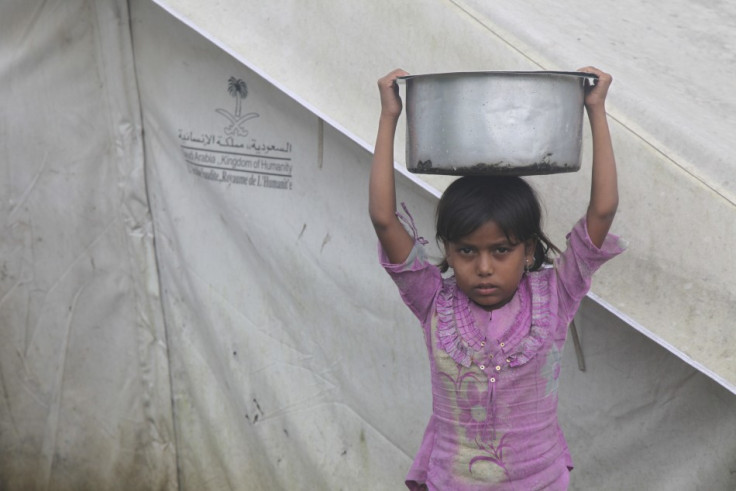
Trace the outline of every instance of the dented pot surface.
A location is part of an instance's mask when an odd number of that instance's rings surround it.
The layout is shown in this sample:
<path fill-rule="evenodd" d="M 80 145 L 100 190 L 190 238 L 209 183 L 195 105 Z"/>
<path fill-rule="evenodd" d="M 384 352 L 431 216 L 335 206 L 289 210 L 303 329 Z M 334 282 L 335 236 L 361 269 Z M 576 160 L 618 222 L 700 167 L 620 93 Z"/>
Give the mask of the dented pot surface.
<path fill-rule="evenodd" d="M 407 148 L 406 163 L 409 171 L 417 173 L 459 175 L 523 175 L 571 172 L 579 170 L 581 161 L 582 133 L 585 81 L 596 76 L 579 72 L 475 72 L 411 75 L 402 78 L 406 85 Z"/>

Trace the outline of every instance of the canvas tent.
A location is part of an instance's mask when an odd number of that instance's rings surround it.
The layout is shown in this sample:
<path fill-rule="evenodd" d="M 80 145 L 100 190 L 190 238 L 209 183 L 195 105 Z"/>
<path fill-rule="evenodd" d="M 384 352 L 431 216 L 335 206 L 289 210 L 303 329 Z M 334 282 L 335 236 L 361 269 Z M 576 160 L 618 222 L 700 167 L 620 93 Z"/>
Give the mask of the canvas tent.
<path fill-rule="evenodd" d="M 560 405 L 562 421 L 574 458 L 572 489 L 736 489 L 736 346 L 734 330 L 736 254 L 728 245 L 736 233 L 734 143 L 735 7 L 724 2 L 707 4 L 622 1 L 598 6 L 572 0 L 554 4 L 536 1 L 288 2 L 105 0 L 10 1 L 0 6 L 0 340 L 0 489 L 343 489 L 358 483 L 369 489 L 400 489 L 430 410 L 427 363 L 420 331 L 376 261 L 375 240 L 366 215 L 366 183 L 378 110 L 375 79 L 397 65 L 415 73 L 463 70 L 570 69 L 593 62 L 615 74 L 609 109 L 621 175 L 622 204 L 614 230 L 630 240 L 629 251 L 601 271 L 577 319 L 588 369 L 579 372 L 574 351 L 566 348 Z M 547 228 L 556 243 L 585 207 L 588 175 L 585 169 L 576 174 L 532 179 L 548 208 Z M 399 191 L 424 235 L 431 236 L 433 207 L 447 179 L 409 176 L 398 162 Z"/>

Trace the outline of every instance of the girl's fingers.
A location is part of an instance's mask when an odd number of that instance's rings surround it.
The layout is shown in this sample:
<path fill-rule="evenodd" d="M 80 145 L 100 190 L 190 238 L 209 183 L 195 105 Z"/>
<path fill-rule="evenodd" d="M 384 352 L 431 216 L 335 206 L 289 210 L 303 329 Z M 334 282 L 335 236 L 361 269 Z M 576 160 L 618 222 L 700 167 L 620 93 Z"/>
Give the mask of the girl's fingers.
<path fill-rule="evenodd" d="M 402 109 L 402 103 L 399 96 L 399 88 L 396 79 L 409 73 L 402 69 L 395 69 L 383 77 L 378 80 L 378 85 L 381 98 L 382 111 L 386 114 L 394 116 L 398 116 Z"/>
<path fill-rule="evenodd" d="M 591 66 L 585 66 L 587 67 L 580 68 L 576 71 L 591 73 L 598 75 L 599 73 L 603 73 L 603 72 L 595 67 Z"/>
<path fill-rule="evenodd" d="M 401 69 L 396 69 L 379 79 L 378 84 L 382 87 L 391 87 L 394 85 L 397 78 L 403 76 L 410 75 L 405 70 Z"/>
<path fill-rule="evenodd" d="M 577 70 L 580 72 L 590 73 L 594 74 L 598 76 L 598 84 L 602 83 L 606 87 L 611 84 L 612 80 L 612 76 L 595 67 L 591 66 L 580 68 Z"/>
<path fill-rule="evenodd" d="M 402 76 L 406 76 L 410 74 L 401 68 L 397 68 L 389 73 L 387 76 L 388 77 L 392 79 L 395 79 Z"/>
<path fill-rule="evenodd" d="M 594 86 L 590 81 L 586 80 L 586 104 L 592 104 L 603 103 L 606 97 L 610 85 L 612 81 L 612 76 L 609 74 L 593 66 L 587 66 L 577 70 L 581 72 L 593 74 L 598 77 Z"/>

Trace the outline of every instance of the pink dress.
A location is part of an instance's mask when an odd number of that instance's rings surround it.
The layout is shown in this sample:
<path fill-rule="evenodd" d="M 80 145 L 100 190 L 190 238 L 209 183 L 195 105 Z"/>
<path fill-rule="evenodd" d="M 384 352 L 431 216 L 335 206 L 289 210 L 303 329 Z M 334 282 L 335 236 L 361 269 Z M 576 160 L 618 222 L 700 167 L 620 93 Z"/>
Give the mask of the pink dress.
<path fill-rule="evenodd" d="M 420 447 L 405 481 L 410 490 L 424 483 L 431 490 L 567 490 L 572 462 L 568 448 L 557 419 L 558 385 L 561 355 L 569 324 L 590 286 L 592 275 L 604 262 L 623 251 L 617 236 L 609 235 L 600 249 L 590 242 L 583 218 L 568 235 L 567 247 L 552 267 L 525 274 L 513 299 L 498 310 L 487 312 L 476 306 L 456 285 L 454 277 L 443 278 L 438 268 L 426 260 L 420 238 L 405 263 L 392 265 L 381 250 L 381 263 L 398 286 L 402 299 L 421 322 L 430 359 L 433 410 Z"/>

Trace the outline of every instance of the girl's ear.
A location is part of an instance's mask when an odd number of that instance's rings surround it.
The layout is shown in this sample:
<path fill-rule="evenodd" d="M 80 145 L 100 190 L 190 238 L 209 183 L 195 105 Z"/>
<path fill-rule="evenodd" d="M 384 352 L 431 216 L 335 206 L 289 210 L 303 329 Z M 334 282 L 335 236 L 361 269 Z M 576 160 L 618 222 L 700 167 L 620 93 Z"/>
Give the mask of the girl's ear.
<path fill-rule="evenodd" d="M 525 258 L 529 259 L 530 264 L 534 265 L 536 248 L 538 240 L 535 238 L 531 238 L 526 240 L 524 244 L 525 250 Z"/>

